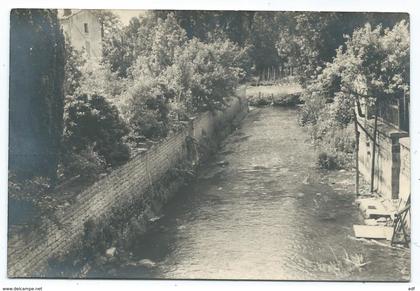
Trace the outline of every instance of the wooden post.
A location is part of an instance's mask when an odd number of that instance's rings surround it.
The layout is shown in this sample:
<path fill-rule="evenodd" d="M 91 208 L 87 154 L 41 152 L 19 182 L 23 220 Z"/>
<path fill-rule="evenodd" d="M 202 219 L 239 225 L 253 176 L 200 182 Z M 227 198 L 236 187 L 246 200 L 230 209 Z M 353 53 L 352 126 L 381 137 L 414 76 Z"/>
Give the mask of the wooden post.
<path fill-rule="evenodd" d="M 359 141 L 360 133 L 358 129 L 358 123 L 356 111 L 353 108 L 354 123 L 355 135 L 356 139 L 355 150 L 355 161 L 356 171 L 355 184 L 355 188 L 356 196 L 359 196 L 359 161 L 358 157 L 359 151 Z"/>
<path fill-rule="evenodd" d="M 374 189 L 374 185 L 375 165 L 375 159 L 377 143 L 377 130 L 378 110 L 378 103 L 376 100 L 375 105 L 375 119 L 374 124 L 373 143 L 372 155 L 371 168 L 371 179 L 370 192 L 373 193 Z"/>

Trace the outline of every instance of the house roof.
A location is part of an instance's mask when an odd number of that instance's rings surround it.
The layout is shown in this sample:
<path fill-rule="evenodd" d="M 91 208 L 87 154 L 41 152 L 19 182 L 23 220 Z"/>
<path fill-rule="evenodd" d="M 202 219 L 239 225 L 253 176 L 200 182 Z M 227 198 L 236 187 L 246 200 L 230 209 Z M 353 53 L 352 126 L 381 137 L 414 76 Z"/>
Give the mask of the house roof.
<path fill-rule="evenodd" d="M 64 16 L 64 9 L 62 9 L 59 13 L 59 18 L 60 20 L 64 20 L 69 19 L 78 14 L 82 12 L 86 12 L 93 13 L 89 10 L 91 9 L 71 9 L 72 14 Z"/>

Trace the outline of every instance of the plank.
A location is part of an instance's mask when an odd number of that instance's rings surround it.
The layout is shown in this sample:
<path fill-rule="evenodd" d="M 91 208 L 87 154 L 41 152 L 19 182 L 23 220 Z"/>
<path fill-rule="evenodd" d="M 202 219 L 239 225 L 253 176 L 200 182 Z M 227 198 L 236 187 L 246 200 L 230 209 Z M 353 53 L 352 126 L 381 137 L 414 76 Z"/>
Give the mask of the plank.
<path fill-rule="evenodd" d="M 393 227 L 382 226 L 378 225 L 353 225 L 353 229 L 355 234 L 355 237 L 362 238 L 383 239 L 390 240 L 392 239 L 393 231 Z"/>

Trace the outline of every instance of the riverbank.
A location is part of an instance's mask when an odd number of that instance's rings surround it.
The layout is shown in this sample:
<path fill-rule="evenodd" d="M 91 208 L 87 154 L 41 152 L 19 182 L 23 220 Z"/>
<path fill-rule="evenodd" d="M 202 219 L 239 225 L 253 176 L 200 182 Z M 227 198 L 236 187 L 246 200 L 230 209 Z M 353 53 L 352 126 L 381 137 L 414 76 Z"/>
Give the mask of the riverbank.
<path fill-rule="evenodd" d="M 137 245 L 139 240 L 145 239 L 149 233 L 159 228 L 159 222 L 165 215 L 164 207 L 186 187 L 197 179 L 197 175 L 218 150 L 221 142 L 234 131 L 246 113 L 246 109 L 241 111 L 232 119 L 228 118 L 224 121 L 218 121 L 211 130 L 206 130 L 198 125 L 194 126 L 197 139 L 193 138 L 187 140 L 186 146 L 193 149 L 187 160 L 182 161 L 159 179 L 143 196 L 149 197 L 149 203 L 145 203 L 144 199 L 133 199 L 127 209 L 116 208 L 107 221 L 98 223 L 91 222 L 85 223 L 85 233 L 81 240 L 67 252 L 51 258 L 46 271 L 46 277 L 97 278 L 101 278 L 106 270 L 109 276 L 114 276 L 116 268 L 127 267 L 134 267 L 151 268 L 155 267 L 155 262 L 148 259 L 133 260 L 133 254 L 129 250 Z M 198 119 L 205 120 L 202 115 Z M 223 113 L 219 113 L 220 118 Z"/>
<path fill-rule="evenodd" d="M 264 106 L 268 105 L 279 106 L 294 106 L 302 102 L 299 99 L 302 90 L 301 86 L 297 82 L 293 82 L 274 83 L 272 84 L 258 85 L 254 86 L 250 85 L 247 87 L 246 94 L 248 101 L 251 106 Z"/>
<path fill-rule="evenodd" d="M 117 252 L 115 245 L 132 233 L 144 233 L 147 229 L 147 224 L 158 219 L 160 209 L 189 176 L 193 176 L 194 168 L 201 163 L 206 154 L 213 146 L 208 142 L 222 138 L 224 132 L 228 131 L 236 118 L 243 117 L 247 110 L 247 104 L 241 97 L 232 97 L 229 102 L 229 106 L 223 111 L 214 113 L 207 112 L 190 121 L 186 129 L 173 134 L 158 144 L 152 146 L 149 150 L 134 157 L 131 161 L 117 169 L 78 195 L 74 204 L 56 214 L 58 221 L 43 225 L 42 229 L 33 230 L 24 239 L 9 241 L 8 248 L 8 277 L 49 276 L 54 275 L 68 277 L 66 271 L 67 265 L 59 269 L 57 274 L 48 274 L 48 265 L 58 266 L 66 261 L 66 257 L 74 253 L 78 254 L 70 264 L 72 272 L 74 266 L 83 266 L 96 255 L 91 249 L 104 250 L 105 254 Z"/>

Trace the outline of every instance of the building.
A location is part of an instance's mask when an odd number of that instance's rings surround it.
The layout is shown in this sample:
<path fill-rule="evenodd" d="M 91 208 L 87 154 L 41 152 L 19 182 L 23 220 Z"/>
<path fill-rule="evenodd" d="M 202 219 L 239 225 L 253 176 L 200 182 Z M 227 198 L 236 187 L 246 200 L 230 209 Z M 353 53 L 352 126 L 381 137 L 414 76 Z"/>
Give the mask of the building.
<path fill-rule="evenodd" d="M 84 50 L 89 58 L 95 60 L 99 60 L 102 56 L 102 43 L 103 31 L 102 26 L 93 10 L 85 10 L 87 9 L 79 10 L 65 9 L 59 12 L 59 17 L 65 37 L 68 39 L 74 48 L 81 51 Z"/>
<path fill-rule="evenodd" d="M 409 96 L 402 96 L 401 98 L 397 98 L 390 103 L 380 106 L 378 112 L 376 144 L 376 149 L 374 150 L 373 134 L 374 130 L 374 119 L 372 115 L 367 112 L 370 110 L 364 110 L 365 117 L 358 116 L 358 119 L 365 130 L 360 133 L 359 150 L 358 156 L 361 173 L 368 182 L 371 178 L 372 165 L 374 165 L 374 189 L 386 199 L 401 199 L 403 202 L 408 200 L 411 192 L 410 185 L 410 149 L 409 126 L 409 105 L 410 101 Z M 374 153 L 375 162 L 372 164 L 372 159 Z"/>

